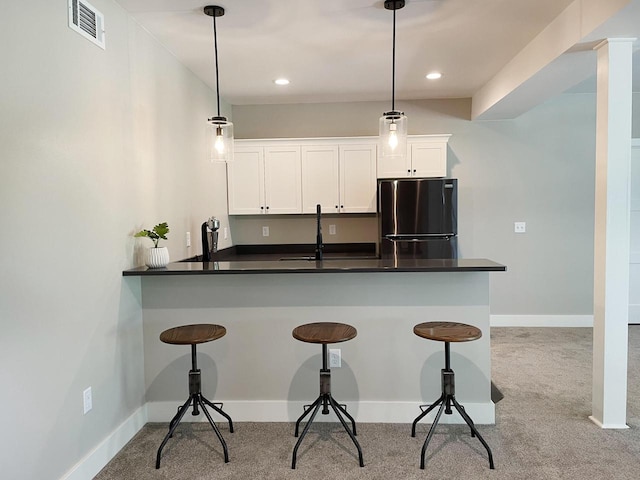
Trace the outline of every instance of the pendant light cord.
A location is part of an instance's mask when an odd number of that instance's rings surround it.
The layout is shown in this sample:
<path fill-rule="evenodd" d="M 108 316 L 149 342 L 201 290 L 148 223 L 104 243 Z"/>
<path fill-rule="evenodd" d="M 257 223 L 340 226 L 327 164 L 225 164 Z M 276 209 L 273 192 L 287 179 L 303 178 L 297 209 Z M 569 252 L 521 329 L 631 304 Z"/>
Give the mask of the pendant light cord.
<path fill-rule="evenodd" d="M 220 117 L 220 103 L 219 84 L 218 61 L 217 37 L 215 14 L 212 17 L 213 21 L 214 43 L 215 62 L 216 80 L 216 87 L 217 105 L 218 117 Z"/>
<path fill-rule="evenodd" d="M 392 111 L 395 111 L 395 55 L 396 33 L 396 8 L 393 11 L 393 36 L 392 59 Z"/>

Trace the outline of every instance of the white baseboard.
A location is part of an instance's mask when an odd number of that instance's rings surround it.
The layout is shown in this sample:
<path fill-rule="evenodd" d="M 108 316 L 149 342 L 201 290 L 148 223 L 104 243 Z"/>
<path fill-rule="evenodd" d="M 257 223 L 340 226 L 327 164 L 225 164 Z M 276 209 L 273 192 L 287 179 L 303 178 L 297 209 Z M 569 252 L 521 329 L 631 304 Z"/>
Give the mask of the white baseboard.
<path fill-rule="evenodd" d="M 224 401 L 224 411 L 230 415 L 234 421 L 243 422 L 294 422 L 303 411 L 303 406 L 312 402 L 272 401 Z M 357 422 L 364 423 L 411 423 L 420 412 L 419 407 L 420 401 L 411 402 L 347 401 L 347 409 Z M 495 424 L 495 406 L 493 402 L 480 403 L 464 402 L 464 397 L 461 402 L 476 424 Z M 148 422 L 167 422 L 175 415 L 177 408 L 182 402 L 178 401 L 172 402 L 147 402 Z M 463 419 L 456 412 L 452 415 L 444 415 L 440 418 L 442 423 L 464 423 Z M 332 411 L 329 415 L 318 415 L 314 421 L 324 421 L 337 422 L 335 415 Z M 202 415 L 195 417 L 187 413 L 182 421 L 206 421 L 206 417 Z M 425 417 L 424 422 L 430 423 L 435 416 L 435 410 Z M 224 423 L 224 418 L 212 411 L 215 420 Z"/>
<path fill-rule="evenodd" d="M 628 323 L 639 324 L 640 324 L 640 304 L 632 304 L 630 305 L 629 306 L 629 316 Z"/>
<path fill-rule="evenodd" d="M 490 326 L 493 327 L 593 327 L 593 315 L 490 315 Z"/>
<path fill-rule="evenodd" d="M 90 480 L 101 470 L 148 421 L 147 416 L 147 408 L 145 404 L 135 412 L 120 425 L 97 446 L 61 477 L 61 480 Z"/>
<path fill-rule="evenodd" d="M 594 423 L 598 426 L 603 429 L 629 429 L 628 425 L 624 424 L 604 424 L 594 417 L 595 416 L 590 415 L 592 416 L 587 417 Z"/>

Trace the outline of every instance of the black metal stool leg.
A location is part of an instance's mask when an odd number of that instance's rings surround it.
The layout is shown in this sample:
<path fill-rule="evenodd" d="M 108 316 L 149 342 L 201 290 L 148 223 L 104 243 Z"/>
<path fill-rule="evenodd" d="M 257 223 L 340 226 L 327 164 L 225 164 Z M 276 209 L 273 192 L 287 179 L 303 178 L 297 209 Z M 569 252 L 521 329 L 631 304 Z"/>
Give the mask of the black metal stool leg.
<path fill-rule="evenodd" d="M 319 404 L 322 400 L 322 396 L 319 396 L 308 408 L 304 410 L 303 414 L 300 416 L 296 422 L 296 424 L 294 436 L 298 438 L 299 426 L 300 424 L 303 419 L 312 411 L 315 406 Z"/>
<path fill-rule="evenodd" d="M 428 445 L 432 437 L 436 427 L 446 405 L 446 401 L 443 401 L 440 406 L 426 438 L 422 448 L 421 455 L 421 459 L 420 468 L 423 469 L 425 468 L 425 456 Z"/>
<path fill-rule="evenodd" d="M 315 403 L 316 405 L 311 416 L 309 420 L 305 426 L 302 433 L 299 438 L 295 446 L 293 451 L 292 462 L 292 469 L 296 468 L 297 451 L 301 443 L 308 431 L 320 407 L 321 403 L 322 397 L 319 397 Z M 303 416 L 307 414 L 305 413 Z"/>
<path fill-rule="evenodd" d="M 329 407 L 333 410 L 345 430 L 358 450 L 358 454 L 360 467 L 364 466 L 362 451 L 360 446 L 355 436 L 357 435 L 355 419 L 346 411 L 346 407 L 339 404 L 331 395 L 331 372 L 328 366 L 328 351 L 326 343 L 322 343 L 322 367 L 320 371 L 320 395 L 311 405 L 305 408 L 303 414 L 297 419 L 295 429 L 295 436 L 298 436 L 300 423 L 311 413 L 311 416 L 305 426 L 293 450 L 292 465 L 292 469 L 296 469 L 297 451 L 303 439 L 307 433 L 318 412 L 322 405 L 322 414 L 329 414 Z M 348 418 L 352 426 L 351 430 L 345 420 L 343 415 Z"/>
<path fill-rule="evenodd" d="M 415 437 L 417 423 L 442 402 L 444 401 L 444 394 L 442 394 L 439 398 L 420 414 L 413 422 L 412 427 L 412 432 L 410 436 Z"/>
<path fill-rule="evenodd" d="M 198 400 L 202 410 L 207 418 L 215 433 L 222 445 L 224 454 L 224 459 L 225 463 L 229 462 L 228 452 L 226 443 L 208 411 L 201 397 L 199 395 Z"/>
<path fill-rule="evenodd" d="M 169 424 L 169 430 L 171 430 L 179 417 L 181 412 L 181 407 L 178 407 L 177 412 L 171 420 Z M 169 437 L 172 438 L 172 435 Z"/>
<path fill-rule="evenodd" d="M 358 441 L 355 437 L 355 433 L 353 433 L 349 430 L 348 426 L 340 413 L 341 408 L 333 398 L 329 395 L 328 397 L 330 404 L 339 420 L 351 439 L 358 450 L 359 462 L 360 467 L 364 467 L 363 457 L 361 448 Z M 355 428 L 355 422 L 351 418 L 353 424 Z"/>
<path fill-rule="evenodd" d="M 475 435 L 474 428 L 470 428 L 471 436 L 471 437 L 475 437 Z M 458 404 L 461 409 L 466 411 L 464 406 L 460 404 Z M 474 424 L 472 419 L 469 416 L 469 421 L 471 421 L 475 428 L 475 424 Z"/>
<path fill-rule="evenodd" d="M 229 429 L 230 433 L 234 432 L 232 420 L 230 416 L 214 403 L 205 398 L 202 394 L 200 397 L 204 403 L 205 403 L 212 408 L 218 413 L 227 419 L 229 425 Z"/>
<path fill-rule="evenodd" d="M 473 422 L 466 412 L 464 408 L 456 401 L 455 397 L 451 397 L 453 404 L 472 431 L 485 448 L 488 454 L 490 469 L 494 469 L 494 465 L 492 453 L 490 448 L 486 442 L 477 430 Z"/>
<path fill-rule="evenodd" d="M 172 435 L 188 409 L 192 400 L 191 395 L 184 404 L 180 408 L 177 415 L 177 421 L 175 416 L 171 423 L 170 428 L 168 432 L 164 438 L 157 452 L 156 463 L 156 469 L 160 468 L 161 457 L 161 453 L 164 447 L 169 439 Z"/>
<path fill-rule="evenodd" d="M 332 397 L 331 396 L 331 400 L 335 406 L 336 407 L 349 419 L 352 425 L 352 431 L 354 436 L 357 436 L 356 425 L 356 423 L 354 419 L 341 404 L 340 404 Z"/>

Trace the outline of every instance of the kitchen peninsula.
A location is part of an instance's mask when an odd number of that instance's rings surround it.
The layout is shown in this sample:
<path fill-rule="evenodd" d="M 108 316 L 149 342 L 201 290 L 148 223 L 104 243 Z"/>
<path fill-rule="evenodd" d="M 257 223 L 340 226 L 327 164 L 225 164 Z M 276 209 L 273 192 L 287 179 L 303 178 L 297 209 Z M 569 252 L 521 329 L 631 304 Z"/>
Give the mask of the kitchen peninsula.
<path fill-rule="evenodd" d="M 490 395 L 490 374 L 489 285 L 491 272 L 505 271 L 505 266 L 483 259 L 390 259 L 342 259 L 317 261 L 273 259 L 257 261 L 175 262 L 162 269 L 135 268 L 122 273 L 140 280 L 143 320 L 146 394 L 149 421 L 169 421 L 188 387 L 180 380 L 191 364 L 188 350 L 166 346 L 158 340 L 159 333 L 168 328 L 189 323 L 217 323 L 226 326 L 227 335 L 218 341 L 199 348 L 199 360 L 203 373 L 203 390 L 208 397 L 225 403 L 225 410 L 237 421 L 295 421 L 307 400 L 317 394 L 317 371 L 321 366 L 320 351 L 292 339 L 291 332 L 297 326 L 308 322 L 335 321 L 351 324 L 359 331 L 354 341 L 329 346 L 341 349 L 341 367 L 334 370 L 333 387 L 358 422 L 411 422 L 419 412 L 418 405 L 433 402 L 440 395 L 440 370 L 443 366 L 443 348 L 439 342 L 426 342 L 413 334 L 413 326 L 421 322 L 444 320 L 471 324 L 483 330 L 483 337 L 479 341 L 451 346 L 451 361 L 459 380 L 457 397 L 477 423 L 495 423 L 495 411 Z M 443 420 L 460 423 L 463 419 L 453 414 Z"/>

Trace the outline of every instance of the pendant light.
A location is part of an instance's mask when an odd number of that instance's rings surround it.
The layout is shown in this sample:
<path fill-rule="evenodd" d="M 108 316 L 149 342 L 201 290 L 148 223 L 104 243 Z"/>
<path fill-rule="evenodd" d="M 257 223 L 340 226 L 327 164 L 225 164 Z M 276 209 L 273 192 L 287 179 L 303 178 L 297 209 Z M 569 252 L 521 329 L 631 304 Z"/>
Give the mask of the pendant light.
<path fill-rule="evenodd" d="M 228 121 L 226 117 L 221 116 L 220 109 L 219 79 L 218 64 L 217 34 L 216 27 L 216 17 L 220 17 L 224 15 L 225 11 L 222 6 L 204 6 L 204 13 L 213 18 L 213 31 L 216 79 L 217 115 L 207 120 L 211 128 L 211 151 L 210 155 L 211 161 L 218 161 L 229 162 L 233 160 L 233 123 Z"/>
<path fill-rule="evenodd" d="M 388 160 L 406 158 L 407 138 L 407 118 L 404 113 L 395 109 L 395 48 L 396 26 L 396 10 L 403 8 L 405 5 L 405 0 L 385 0 L 384 5 L 385 9 L 393 11 L 393 38 L 392 61 L 392 100 L 391 111 L 383 113 L 379 123 L 379 155 L 383 158 Z"/>

